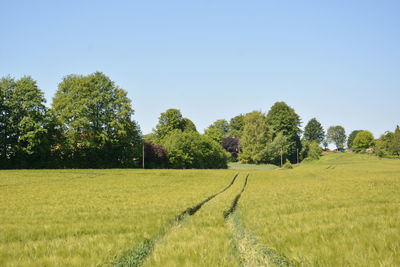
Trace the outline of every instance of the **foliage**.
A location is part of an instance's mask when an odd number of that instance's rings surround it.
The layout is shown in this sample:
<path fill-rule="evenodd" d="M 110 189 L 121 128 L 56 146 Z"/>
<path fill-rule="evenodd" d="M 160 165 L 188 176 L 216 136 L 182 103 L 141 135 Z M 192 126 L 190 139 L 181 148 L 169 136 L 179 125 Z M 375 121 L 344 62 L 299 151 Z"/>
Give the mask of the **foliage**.
<path fill-rule="evenodd" d="M 107 76 L 100 72 L 96 72 L 87 76 L 77 75 L 72 75 L 66 76 L 60 84 L 53 100 L 53 109 L 62 126 L 63 133 L 65 137 L 65 143 L 61 144 L 61 149 L 63 153 L 63 160 L 69 163 L 68 166 L 91 167 L 126 167 L 135 165 L 134 158 L 141 158 L 141 134 L 138 126 L 131 118 L 134 112 L 131 106 L 131 101 L 127 96 L 127 92 L 117 86 Z"/>
<path fill-rule="evenodd" d="M 283 165 L 283 168 L 286 169 L 293 169 L 293 167 L 291 163 L 287 158 L 286 161 Z"/>
<path fill-rule="evenodd" d="M 184 131 L 192 131 L 197 132 L 197 129 L 195 125 L 191 120 L 187 118 L 183 118 Z"/>
<path fill-rule="evenodd" d="M 345 130 L 342 126 L 332 126 L 328 128 L 327 135 L 327 139 L 328 143 L 334 143 L 337 149 L 342 148 L 343 148 L 344 145 L 346 141 L 346 137 Z"/>
<path fill-rule="evenodd" d="M 244 121 L 245 115 L 241 114 L 231 118 L 231 119 L 229 123 L 229 136 L 232 137 L 237 138 L 241 138 L 241 137 L 243 133 L 244 125 Z"/>
<path fill-rule="evenodd" d="M 266 147 L 265 156 L 265 162 L 272 164 L 279 165 L 281 164 L 281 156 L 282 158 L 283 159 L 287 159 L 287 153 L 289 144 L 288 139 L 286 136 L 284 136 L 282 132 L 279 132 L 275 137 L 273 141 L 268 143 Z"/>
<path fill-rule="evenodd" d="M 300 154 L 302 160 L 307 159 L 316 160 L 320 158 L 322 151 L 322 149 L 318 143 L 314 141 L 303 141 L 302 149 Z"/>
<path fill-rule="evenodd" d="M 359 132 L 358 132 L 355 138 L 354 139 L 352 146 L 354 151 L 357 152 L 362 152 L 369 148 L 373 147 L 374 143 L 374 137 L 372 133 L 368 131 L 364 130 Z"/>
<path fill-rule="evenodd" d="M 184 131 L 186 122 L 185 121 L 180 111 L 180 110 L 171 108 L 164 112 L 160 115 L 158 124 L 157 124 L 155 129 L 154 132 L 157 138 L 160 139 L 164 138 L 164 137 L 174 130 L 179 130 Z"/>
<path fill-rule="evenodd" d="M 175 168 L 190 169 L 188 168 L 210 169 L 227 168 L 227 153 L 222 149 L 221 145 L 205 135 L 201 135 L 196 132 L 183 132 L 179 130 L 174 130 L 162 139 L 162 145 L 167 149 L 170 167 Z"/>
<path fill-rule="evenodd" d="M 26 76 L 16 81 L 10 77 L 0 79 L 0 162 L 2 168 L 27 168 L 50 167 L 51 152 L 51 148 L 54 144 L 57 133 L 57 128 L 54 117 L 44 105 L 45 101 L 43 93 L 38 87 L 35 81 L 30 76 Z"/>
<path fill-rule="evenodd" d="M 357 134 L 363 130 L 355 130 L 353 131 L 352 131 L 348 137 L 347 142 L 347 146 L 350 150 L 351 148 L 352 150 L 353 142 Z"/>
<path fill-rule="evenodd" d="M 281 132 L 287 139 L 287 158 L 292 162 L 296 162 L 297 158 L 297 150 L 301 150 L 301 146 L 300 137 L 301 130 L 300 128 L 301 122 L 300 118 L 293 109 L 284 102 L 276 102 L 269 111 L 267 115 L 267 119 L 268 125 L 272 128 L 275 133 L 275 135 Z"/>
<path fill-rule="evenodd" d="M 229 128 L 229 124 L 226 120 L 222 119 L 223 120 L 218 120 L 216 121 L 205 130 L 204 134 L 208 136 L 212 139 L 218 143 L 221 143 L 223 138 L 227 137 L 228 136 Z"/>
<path fill-rule="evenodd" d="M 392 156 L 400 156 L 400 127 L 398 126 L 397 126 L 394 132 L 387 132 L 380 137 L 376 142 L 375 149 L 375 153 L 379 156 L 383 157 Z"/>
<path fill-rule="evenodd" d="M 239 144 L 240 140 L 239 138 L 229 137 L 225 137 L 227 138 L 223 138 L 221 144 L 224 149 L 228 152 L 229 152 L 231 156 L 233 161 L 235 161 L 237 160 L 240 148 Z"/>
<path fill-rule="evenodd" d="M 312 118 L 307 124 L 305 128 L 304 134 L 303 136 L 306 141 L 314 141 L 318 143 L 316 144 L 321 144 L 323 141 L 325 137 L 324 129 L 323 128 L 319 121 L 316 120 L 316 118 Z"/>
<path fill-rule="evenodd" d="M 156 168 L 167 168 L 168 166 L 168 157 L 166 149 L 164 147 L 160 145 L 154 144 L 152 142 L 146 141 L 144 143 L 144 152 L 145 164 L 145 168 L 151 169 Z"/>
<path fill-rule="evenodd" d="M 271 142 L 272 136 L 272 129 L 268 126 L 266 116 L 262 113 L 257 111 L 253 111 L 255 112 L 248 113 L 245 118 L 245 124 L 242 136 L 240 140 L 241 154 L 240 152 L 239 158 L 242 162 L 249 163 L 260 163 L 265 162 L 265 157 L 267 144 Z"/>

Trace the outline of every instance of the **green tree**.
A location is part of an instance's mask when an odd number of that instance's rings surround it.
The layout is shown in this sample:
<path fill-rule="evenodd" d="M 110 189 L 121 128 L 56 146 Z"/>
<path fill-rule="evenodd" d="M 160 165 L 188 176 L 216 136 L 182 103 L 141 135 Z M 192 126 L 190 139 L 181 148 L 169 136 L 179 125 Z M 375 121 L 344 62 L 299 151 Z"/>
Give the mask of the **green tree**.
<path fill-rule="evenodd" d="M 228 136 L 229 128 L 229 124 L 226 120 L 222 119 L 216 121 L 206 129 L 204 134 L 207 136 L 208 136 L 214 140 L 219 143 L 221 143 L 222 139 Z"/>
<path fill-rule="evenodd" d="M 279 132 L 275 137 L 271 143 L 270 141 L 267 145 L 265 153 L 265 162 L 277 165 L 280 165 L 281 161 L 281 156 L 283 160 L 287 160 L 287 154 L 289 142 L 288 143 L 287 137 L 284 136 L 282 132 Z"/>
<path fill-rule="evenodd" d="M 229 123 L 229 134 L 228 132 L 229 137 L 240 138 L 242 137 L 244 126 L 244 121 L 245 115 L 241 114 L 232 118 Z"/>
<path fill-rule="evenodd" d="M 347 142 L 347 146 L 350 150 L 351 148 L 352 150 L 353 142 L 357 134 L 363 130 L 355 130 L 353 131 L 352 131 L 348 137 Z"/>
<path fill-rule="evenodd" d="M 35 81 L 30 76 L 26 76 L 16 81 L 12 78 L 8 77 L 0 79 L 0 91 L 1 97 L 0 110 L 0 131 L 1 137 L 0 154 L 3 162 L 2 167 L 23 168 L 44 167 L 49 166 L 50 154 L 53 139 L 51 135 L 55 132 L 55 125 L 52 117 L 48 110 L 44 105 L 45 101 L 43 93 L 38 87 Z"/>
<path fill-rule="evenodd" d="M 227 154 L 219 144 L 210 138 L 193 131 L 189 132 L 183 132 L 177 129 L 172 131 L 162 139 L 162 144 L 166 149 L 168 154 L 169 164 L 172 168 L 183 169 L 195 168 L 204 169 L 212 169 L 227 168 L 227 162 L 228 158 Z"/>
<path fill-rule="evenodd" d="M 242 152 L 240 153 L 239 158 L 242 161 L 248 163 L 260 163 L 265 162 L 266 158 L 267 147 L 268 143 L 272 141 L 272 129 L 268 126 L 266 117 L 263 113 L 256 111 L 249 113 L 245 116 L 245 124 L 242 136 L 240 140 L 240 147 Z"/>
<path fill-rule="evenodd" d="M 161 139 L 174 130 L 177 130 L 184 131 L 186 122 L 185 121 L 180 111 L 180 110 L 171 108 L 166 111 L 160 115 L 158 124 L 157 125 L 154 131 L 154 132 L 158 139 Z"/>
<path fill-rule="evenodd" d="M 304 142 L 302 146 L 301 155 L 302 160 L 307 159 L 305 158 L 316 160 L 320 158 L 322 151 L 322 149 L 319 144 L 315 141 L 305 141 L 304 139 Z"/>
<path fill-rule="evenodd" d="M 287 152 L 286 150 L 287 158 L 292 162 L 297 162 L 297 150 L 301 150 L 301 143 L 300 138 L 301 128 L 300 130 L 301 122 L 300 118 L 294 110 L 284 102 L 276 102 L 269 111 L 267 115 L 267 121 L 268 125 L 272 128 L 275 133 L 275 137 L 280 131 L 287 139 Z"/>
<path fill-rule="evenodd" d="M 346 141 L 346 137 L 345 130 L 342 126 L 332 126 L 328 128 L 327 135 L 327 139 L 329 143 L 334 143 L 337 149 L 342 148 L 343 148 Z"/>
<path fill-rule="evenodd" d="M 197 132 L 197 129 L 195 125 L 191 120 L 187 118 L 183 118 L 184 130 L 185 131 L 189 132 L 192 131 Z"/>
<path fill-rule="evenodd" d="M 318 143 L 316 144 L 321 144 L 323 141 L 325 137 L 324 129 L 323 128 L 321 124 L 315 119 L 317 118 L 312 118 L 307 124 L 304 131 L 304 135 L 303 136 L 306 141 L 314 141 Z"/>
<path fill-rule="evenodd" d="M 358 132 L 353 142 L 353 150 L 357 152 L 361 152 L 367 150 L 365 149 L 369 148 L 373 147 L 374 143 L 374 137 L 372 133 L 366 130 L 361 130 L 363 131 Z"/>
<path fill-rule="evenodd" d="M 72 166 L 83 167 L 117 167 L 134 166 L 136 162 L 132 159 L 141 157 L 141 153 L 142 139 L 140 130 L 136 122 L 131 119 L 134 112 L 131 105 L 131 101 L 127 96 L 127 92 L 119 87 L 108 77 L 100 72 L 96 72 L 87 76 L 77 75 L 72 75 L 66 76 L 60 84 L 53 100 L 53 109 L 62 126 L 62 129 L 65 136 L 65 143 L 61 144 L 63 152 L 65 156 L 64 160 L 68 160 Z"/>

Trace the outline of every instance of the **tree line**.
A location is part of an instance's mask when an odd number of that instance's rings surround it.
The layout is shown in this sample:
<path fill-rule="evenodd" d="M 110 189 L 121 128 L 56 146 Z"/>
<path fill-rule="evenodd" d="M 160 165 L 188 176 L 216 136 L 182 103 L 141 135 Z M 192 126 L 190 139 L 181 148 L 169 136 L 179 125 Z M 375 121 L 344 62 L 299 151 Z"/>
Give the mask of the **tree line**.
<path fill-rule="evenodd" d="M 126 91 L 119 87 L 108 77 L 99 71 L 89 75 L 68 75 L 60 82 L 50 108 L 46 107 L 44 94 L 29 75 L 17 80 L 8 76 L 0 79 L 0 168 L 97 168 L 138 167 L 155 168 L 227 168 L 227 161 L 239 161 L 245 163 L 262 163 L 281 164 L 282 160 L 288 164 L 308 159 L 318 159 L 324 146 L 325 150 L 330 142 L 338 149 L 344 148 L 347 139 L 347 147 L 356 152 L 364 152 L 370 148 L 379 156 L 393 157 L 400 156 L 400 130 L 398 126 L 394 132 L 387 132 L 378 139 L 374 139 L 373 134 L 365 130 L 354 131 L 347 137 L 343 126 L 332 126 L 325 132 L 320 122 L 315 118 L 311 119 L 302 131 L 300 118 L 293 108 L 283 102 L 276 102 L 267 113 L 256 111 L 237 115 L 229 120 L 221 119 L 216 121 L 205 130 L 204 135 L 198 132 L 195 125 L 189 118 L 184 118 L 179 109 L 170 109 L 160 114 L 158 123 L 150 134 L 143 136 L 138 125 L 132 118 L 134 111 Z"/>

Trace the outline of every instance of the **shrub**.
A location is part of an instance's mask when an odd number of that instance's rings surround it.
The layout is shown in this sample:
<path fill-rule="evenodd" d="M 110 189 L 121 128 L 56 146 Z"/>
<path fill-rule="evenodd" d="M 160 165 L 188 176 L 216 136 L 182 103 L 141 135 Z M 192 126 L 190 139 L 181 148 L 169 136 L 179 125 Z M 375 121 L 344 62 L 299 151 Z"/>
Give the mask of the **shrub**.
<path fill-rule="evenodd" d="M 146 141 L 145 140 L 144 147 L 145 167 L 146 168 L 167 168 L 168 166 L 168 157 L 166 149 L 162 146 L 161 145 L 153 144 L 152 142 Z"/>
<path fill-rule="evenodd" d="M 196 132 L 189 132 L 173 131 L 165 137 L 162 141 L 163 146 L 166 148 L 169 160 L 169 167 L 180 169 L 196 168 L 200 169 L 227 168 L 227 162 L 228 156 L 219 143 L 204 135 L 201 135 Z"/>
<path fill-rule="evenodd" d="M 226 151 L 230 153 L 233 161 L 237 161 L 239 150 L 239 138 L 229 137 L 225 137 L 227 138 L 223 138 L 221 144 L 222 146 Z"/>
<path fill-rule="evenodd" d="M 362 152 L 371 147 L 374 145 L 374 138 L 372 133 L 368 131 L 364 130 L 359 132 L 358 132 L 356 136 L 353 141 L 352 147 L 355 152 Z"/>
<path fill-rule="evenodd" d="M 284 169 L 293 169 L 293 167 L 291 163 L 287 158 L 286 161 L 284 165 L 283 166 Z"/>

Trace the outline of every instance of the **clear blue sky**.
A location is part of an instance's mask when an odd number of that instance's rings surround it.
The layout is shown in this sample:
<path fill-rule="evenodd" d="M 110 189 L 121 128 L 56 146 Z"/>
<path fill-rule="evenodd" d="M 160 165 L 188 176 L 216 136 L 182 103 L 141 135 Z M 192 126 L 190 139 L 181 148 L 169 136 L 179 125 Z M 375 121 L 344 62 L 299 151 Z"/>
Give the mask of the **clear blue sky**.
<path fill-rule="evenodd" d="M 185 117 L 192 119 L 200 131 L 216 120 L 255 110 L 267 111 L 275 101 L 284 101 L 294 108 L 305 123 L 314 116 L 326 127 L 333 125 L 343 125 L 348 133 L 355 129 L 369 129 L 376 135 L 395 128 L 400 121 L 400 1 L 216 1 L 15 1 L 0 1 L 0 76 L 11 75 L 17 78 L 30 74 L 45 93 L 49 105 L 62 77 L 69 74 L 87 74 L 97 71 L 102 71 L 129 93 L 135 110 L 134 119 L 138 121 L 144 134 L 150 132 L 157 122 L 160 113 L 169 108 L 179 108 Z"/>

